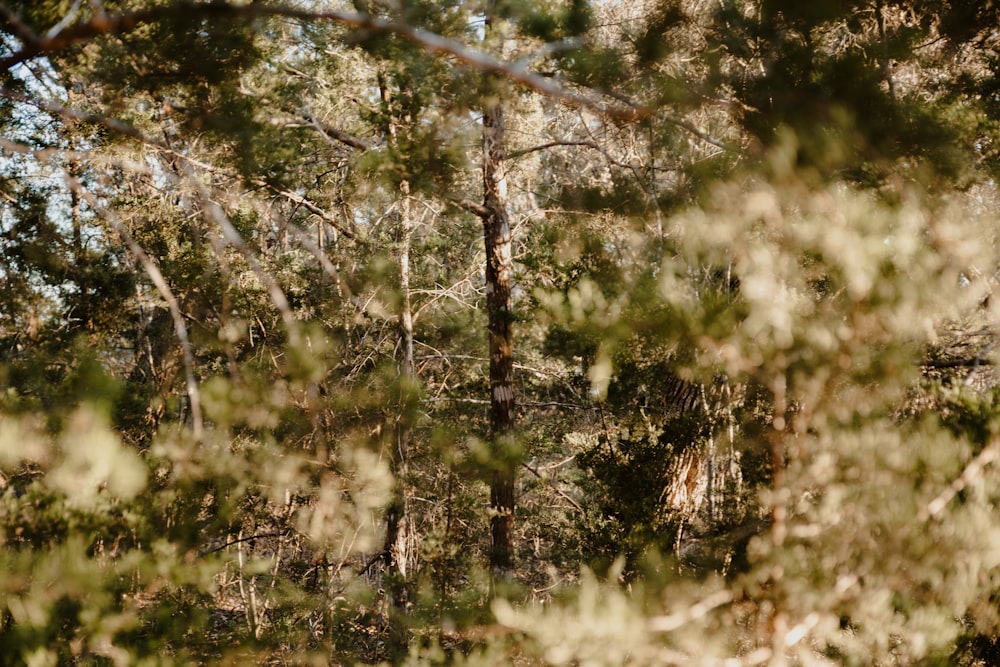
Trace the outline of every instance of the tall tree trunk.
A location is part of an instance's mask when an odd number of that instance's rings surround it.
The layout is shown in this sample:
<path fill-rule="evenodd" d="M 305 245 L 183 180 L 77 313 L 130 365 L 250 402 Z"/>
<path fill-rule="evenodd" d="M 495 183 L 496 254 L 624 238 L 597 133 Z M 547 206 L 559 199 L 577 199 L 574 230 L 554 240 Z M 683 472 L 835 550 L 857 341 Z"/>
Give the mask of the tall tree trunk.
<path fill-rule="evenodd" d="M 513 353 L 511 289 L 512 266 L 511 233 L 506 206 L 507 193 L 504 118 L 503 107 L 497 102 L 489 102 L 483 111 L 484 238 L 486 255 L 486 283 L 491 390 L 490 405 L 490 421 L 495 467 L 491 481 L 491 539 L 490 566 L 494 579 L 511 579 L 514 571 L 514 495 L 516 462 L 514 458 L 513 430 L 515 425 L 515 389 L 513 373 Z"/>
<path fill-rule="evenodd" d="M 388 588 L 394 608 L 405 610 L 409 603 L 407 588 L 410 537 L 407 510 L 406 478 L 408 453 L 412 436 L 411 415 L 412 393 L 416 383 L 414 360 L 413 318 L 410 289 L 410 257 L 412 237 L 412 219 L 409 181 L 403 178 L 399 185 L 400 199 L 398 205 L 399 218 L 397 259 L 400 275 L 401 302 L 398 317 L 399 328 L 396 356 L 399 375 L 398 381 L 397 410 L 390 461 L 395 480 L 395 487 L 392 500 L 386 512 L 386 529 L 384 553 L 389 584 Z M 393 144 L 397 143 L 400 123 L 410 120 L 400 117 L 384 75 L 380 75 L 381 92 L 388 119 L 388 133 Z"/>
<path fill-rule="evenodd" d="M 408 453 L 412 437 L 411 400 L 416 381 L 414 367 L 413 322 L 409 282 L 409 268 L 412 222 L 410 218 L 409 184 L 404 180 L 400 187 L 400 238 L 398 260 L 400 275 L 401 304 L 398 317 L 397 366 L 399 371 L 397 410 L 390 461 L 395 480 L 395 487 L 392 500 L 386 514 L 386 533 L 384 547 L 389 583 L 389 591 L 394 607 L 405 610 L 409 603 L 406 583 L 407 579 L 410 541 L 407 506 L 406 477 L 408 470 Z"/>

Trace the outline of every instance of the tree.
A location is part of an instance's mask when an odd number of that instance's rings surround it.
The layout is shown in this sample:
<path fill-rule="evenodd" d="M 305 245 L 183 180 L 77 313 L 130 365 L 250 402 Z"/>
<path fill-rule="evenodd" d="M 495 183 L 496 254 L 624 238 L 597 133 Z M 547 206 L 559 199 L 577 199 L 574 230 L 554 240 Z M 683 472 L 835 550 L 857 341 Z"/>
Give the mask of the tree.
<path fill-rule="evenodd" d="M 486 260 L 485 279 L 489 341 L 490 377 L 490 436 L 496 449 L 497 466 L 490 483 L 490 503 L 495 515 L 491 517 L 491 541 L 490 566 L 496 577 L 511 579 L 514 571 L 514 544 L 513 527 L 515 504 L 515 462 L 514 455 L 515 401 L 512 300 L 512 239 L 507 207 L 506 146 L 504 108 L 499 99 L 485 99 L 482 110 L 482 165 L 484 199 L 482 217 Z M 487 14 L 487 30 L 493 19 Z"/>

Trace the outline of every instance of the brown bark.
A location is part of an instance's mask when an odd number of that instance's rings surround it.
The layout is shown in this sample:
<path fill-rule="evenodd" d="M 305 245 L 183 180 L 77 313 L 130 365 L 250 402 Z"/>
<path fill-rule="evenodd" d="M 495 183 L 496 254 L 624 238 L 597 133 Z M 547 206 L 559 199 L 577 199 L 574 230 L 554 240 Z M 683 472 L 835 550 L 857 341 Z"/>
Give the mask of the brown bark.
<path fill-rule="evenodd" d="M 406 481 L 410 443 L 412 436 L 411 417 L 411 394 L 415 381 L 413 322 L 410 288 L 410 262 L 412 223 L 409 180 L 403 179 L 399 185 L 400 200 L 398 205 L 399 217 L 397 258 L 400 274 L 401 303 L 398 318 L 399 329 L 396 355 L 399 374 L 397 410 L 390 462 L 395 481 L 393 498 L 386 512 L 386 534 L 383 548 L 389 584 L 388 588 L 392 603 L 398 609 L 405 609 L 409 603 L 407 585 L 410 537 L 409 532 Z M 388 118 L 388 133 L 393 144 L 397 142 L 401 123 L 408 122 L 409 118 L 400 118 L 385 77 L 380 75 L 381 94 Z"/>
<path fill-rule="evenodd" d="M 409 183 L 404 180 L 400 185 L 400 243 L 398 259 L 400 274 L 401 303 L 399 317 L 399 336 L 397 344 L 397 363 L 399 371 L 398 413 L 396 419 L 393 448 L 390 458 L 396 486 L 392 503 L 387 512 L 387 524 L 385 548 L 392 600 L 396 608 L 405 608 L 409 603 L 406 584 L 408 569 L 410 537 L 409 533 L 406 480 L 408 469 L 408 454 L 412 437 L 411 416 L 411 394 L 415 381 L 413 323 L 409 278 L 409 268 L 412 226 L 409 196 Z"/>
<path fill-rule="evenodd" d="M 486 254 L 486 283 L 491 392 L 490 401 L 490 422 L 495 468 L 491 481 L 491 536 L 490 567 L 495 578 L 511 579 L 514 571 L 514 492 L 516 463 L 513 459 L 513 431 L 515 424 L 515 389 L 513 373 L 513 353 L 511 287 L 512 268 L 511 233 L 506 207 L 506 160 L 504 142 L 504 113 L 501 105 L 493 102 L 483 110 L 484 238 Z"/>

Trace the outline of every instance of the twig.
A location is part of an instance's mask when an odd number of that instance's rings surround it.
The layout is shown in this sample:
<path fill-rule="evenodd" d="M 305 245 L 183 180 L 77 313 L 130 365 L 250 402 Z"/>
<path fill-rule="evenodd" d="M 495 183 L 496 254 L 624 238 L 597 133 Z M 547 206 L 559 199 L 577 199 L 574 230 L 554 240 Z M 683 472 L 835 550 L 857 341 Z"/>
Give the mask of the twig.
<path fill-rule="evenodd" d="M 558 494 L 572 505 L 578 511 L 583 512 L 583 508 L 573 498 L 557 487 L 554 481 L 550 479 L 547 479 L 536 470 L 526 463 L 521 463 L 522 467 L 541 480 L 545 482 Z"/>
<path fill-rule="evenodd" d="M 267 189 L 273 193 L 298 204 L 312 213 L 320 217 L 347 238 L 366 246 L 368 245 L 366 241 L 358 238 L 356 234 L 342 225 L 339 220 L 332 216 L 314 203 L 301 195 L 290 190 L 283 190 L 272 186 L 261 180 L 254 180 L 253 184 Z"/>
<path fill-rule="evenodd" d="M 918 520 L 925 522 L 940 515 L 951 500 L 975 480 L 986 466 L 1000 458 L 1000 447 L 997 440 L 994 440 L 969 462 L 959 477 L 954 480 L 950 485 L 922 509 L 918 514 Z"/>
<path fill-rule="evenodd" d="M 523 407 L 562 407 L 579 410 L 596 410 L 595 406 L 590 406 L 553 401 L 518 401 L 516 406 Z M 447 402 L 452 402 L 478 404 L 489 404 L 492 402 L 486 399 L 480 399 L 453 397 L 430 397 L 421 399 L 420 403 Z"/>
<path fill-rule="evenodd" d="M 560 407 L 578 410 L 596 410 L 596 407 L 591 405 L 582 405 L 578 404 L 554 401 L 519 401 L 517 405 L 524 407 Z"/>
<path fill-rule="evenodd" d="M 513 159 L 527 155 L 531 153 L 554 147 L 565 146 L 569 146 L 588 147 L 597 150 L 601 150 L 598 145 L 590 141 L 553 141 L 547 143 L 531 147 L 510 152 L 507 157 Z"/>
<path fill-rule="evenodd" d="M 162 297 L 166 301 L 182 351 L 187 394 L 191 405 L 192 426 L 193 434 L 196 440 L 201 440 L 204 432 L 204 426 L 201 405 L 200 390 L 194 372 L 194 358 L 185 322 L 177 299 L 157 265 L 135 240 L 113 211 L 101 205 L 94 196 L 84 190 L 79 181 L 67 175 L 66 179 L 70 188 L 96 210 L 101 211 L 109 225 L 119 234 L 145 271 Z"/>
<path fill-rule="evenodd" d="M 217 223 L 226 241 L 235 248 L 245 258 L 251 269 L 265 287 L 273 304 L 281 316 L 290 344 L 294 347 L 298 347 L 300 340 L 298 324 L 286 295 L 277 281 L 260 263 L 231 222 L 219 204 L 210 197 L 207 190 L 189 168 L 188 173 L 189 179 L 196 187 L 207 215 Z"/>
<path fill-rule="evenodd" d="M 202 552 L 202 555 L 207 555 L 219 552 L 241 543 L 260 539 L 276 537 L 286 537 L 288 533 L 280 532 L 272 533 L 256 534 L 245 537 L 240 537 L 237 539 L 229 541 L 217 547 Z"/>
<path fill-rule="evenodd" d="M 703 617 L 716 608 L 729 603 L 735 598 L 730 590 L 720 590 L 679 612 L 672 614 L 650 618 L 648 622 L 648 629 L 652 632 L 671 632 L 692 621 Z"/>

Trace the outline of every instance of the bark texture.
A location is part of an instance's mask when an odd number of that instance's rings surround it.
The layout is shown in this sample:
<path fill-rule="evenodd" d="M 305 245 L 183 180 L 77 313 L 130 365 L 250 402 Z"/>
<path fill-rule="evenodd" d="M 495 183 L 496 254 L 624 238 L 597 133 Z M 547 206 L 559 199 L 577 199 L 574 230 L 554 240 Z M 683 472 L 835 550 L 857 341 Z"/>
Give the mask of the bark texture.
<path fill-rule="evenodd" d="M 412 240 L 411 192 L 409 180 L 403 179 L 399 184 L 397 260 L 400 274 L 401 303 L 398 318 L 398 337 L 396 349 L 396 358 L 399 375 L 398 381 L 397 410 L 390 455 L 390 461 L 395 483 L 392 500 L 386 512 L 386 528 L 384 550 L 389 593 L 394 607 L 403 611 L 409 606 L 408 579 L 408 565 L 411 558 L 411 538 L 408 517 L 408 496 L 406 486 L 408 467 L 408 454 L 412 437 L 412 393 L 415 383 L 413 317 L 410 288 L 410 259 Z M 381 95 L 388 119 L 388 132 L 392 145 L 397 143 L 401 125 L 408 125 L 411 120 L 408 114 L 401 114 L 384 74 L 380 74 Z"/>
<path fill-rule="evenodd" d="M 514 571 L 514 556 L 515 462 L 513 458 L 513 431 L 515 424 L 515 390 L 513 370 L 513 352 L 511 288 L 512 269 L 511 232 L 506 206 L 507 197 L 504 113 L 500 103 L 490 103 L 483 111 L 484 236 L 486 257 L 486 283 L 491 390 L 490 405 L 490 425 L 496 467 L 491 480 L 491 538 L 490 567 L 495 578 L 511 579 Z"/>

